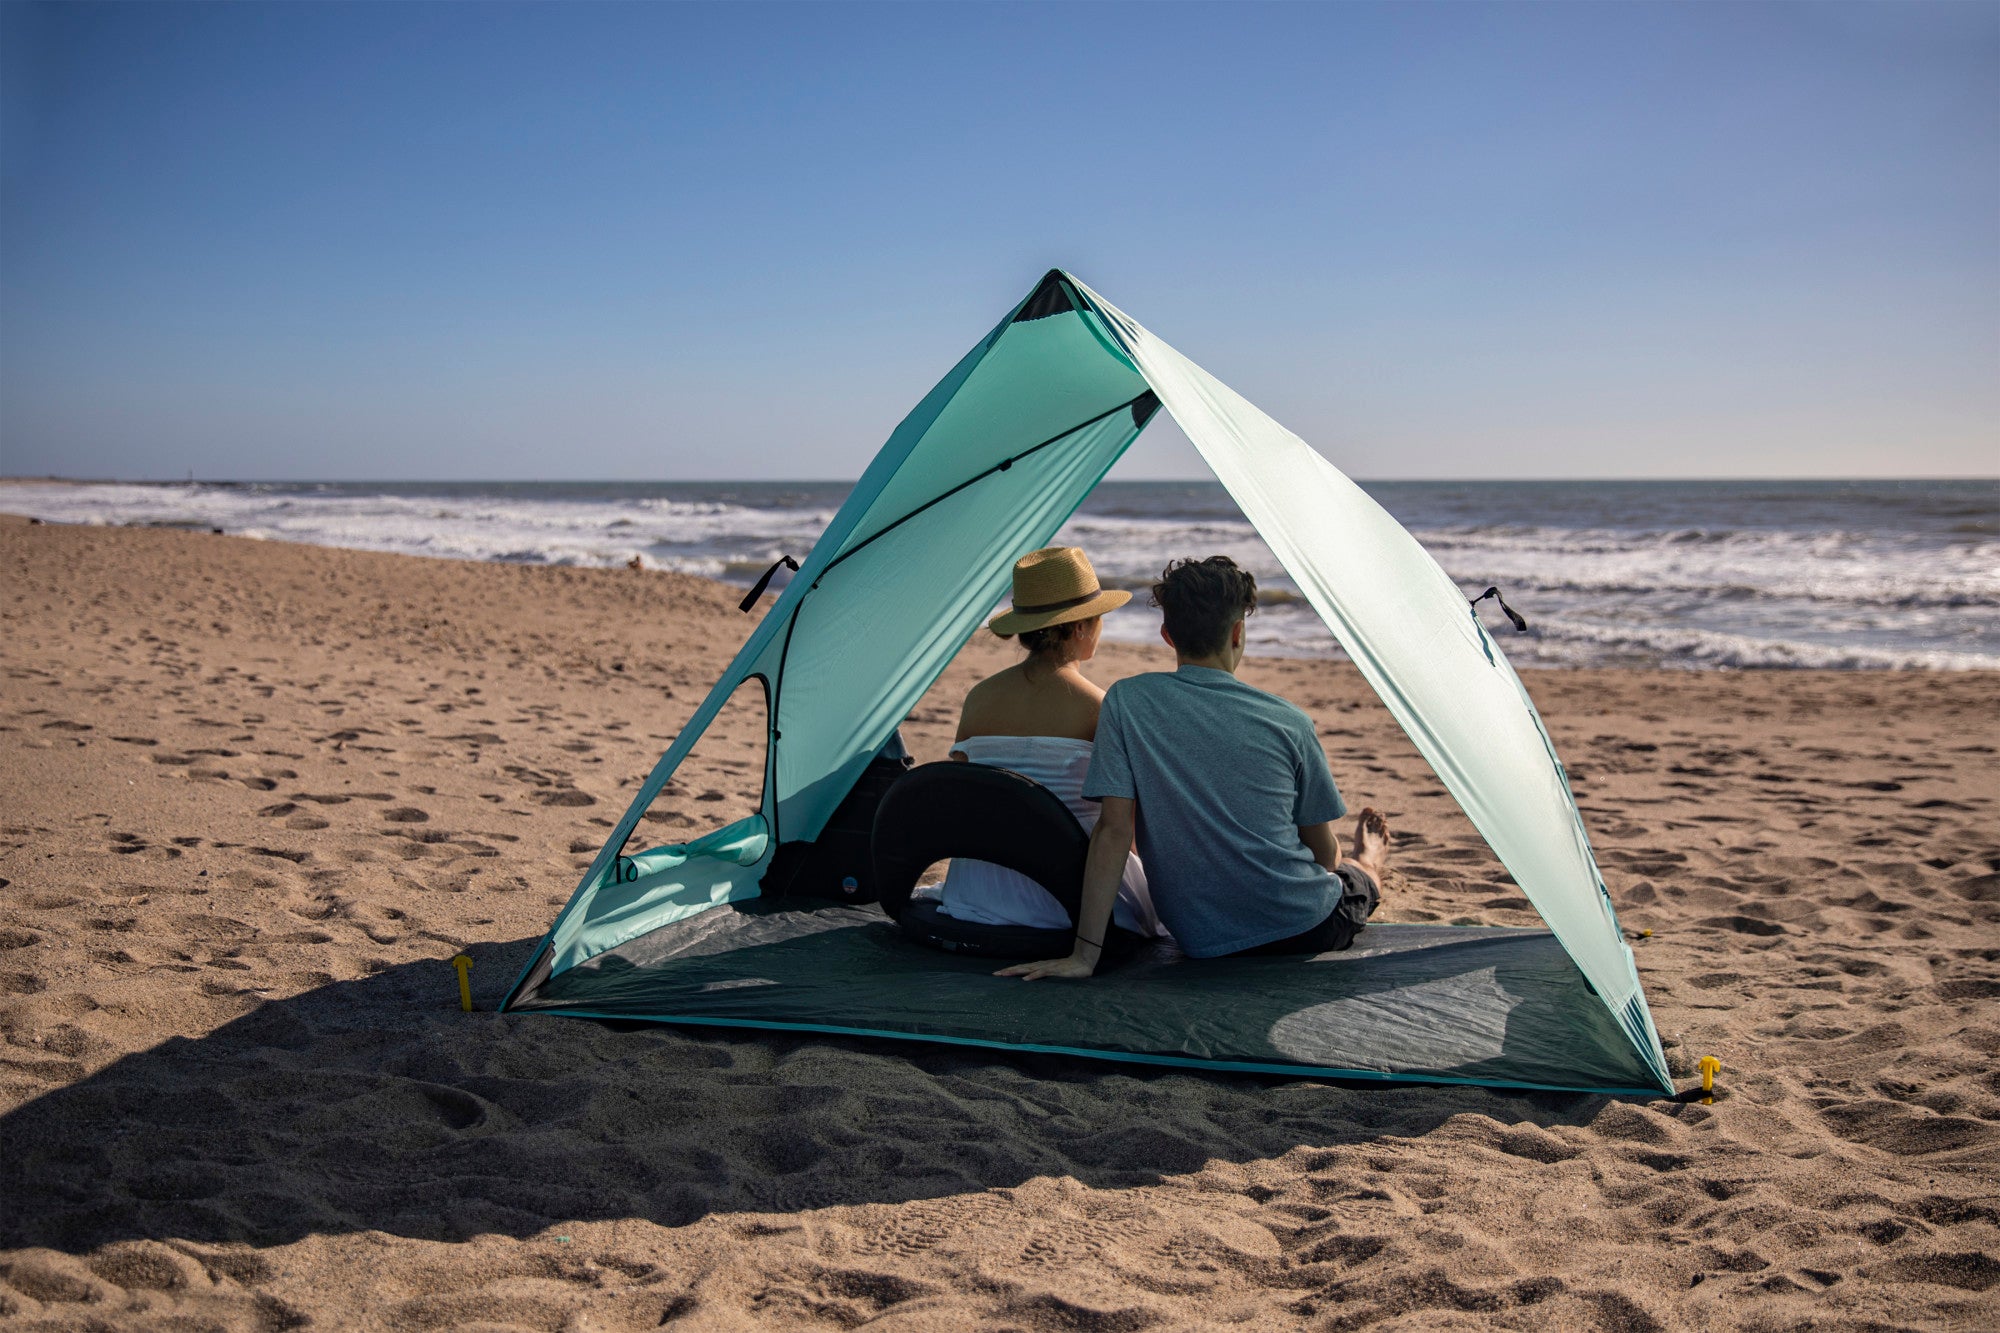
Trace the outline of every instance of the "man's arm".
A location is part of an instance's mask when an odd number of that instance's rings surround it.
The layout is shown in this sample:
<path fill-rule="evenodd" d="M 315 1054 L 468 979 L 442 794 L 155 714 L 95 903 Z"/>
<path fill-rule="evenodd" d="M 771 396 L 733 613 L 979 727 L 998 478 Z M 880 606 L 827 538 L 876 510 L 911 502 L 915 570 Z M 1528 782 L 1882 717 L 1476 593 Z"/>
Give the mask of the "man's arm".
<path fill-rule="evenodd" d="M 1100 816 L 1090 838 L 1082 889 L 1076 944 L 1067 958 L 1012 965 L 994 973 L 998 976 L 1019 976 L 1026 980 L 1051 977 L 1082 979 L 1091 976 L 1098 961 L 1136 829 L 1136 800 L 1107 796 L 1102 799 Z"/>
<path fill-rule="evenodd" d="M 1298 828 L 1302 843 L 1313 853 L 1315 859 L 1329 874 L 1334 873 L 1341 860 L 1341 845 L 1333 823 L 1331 821 Z"/>

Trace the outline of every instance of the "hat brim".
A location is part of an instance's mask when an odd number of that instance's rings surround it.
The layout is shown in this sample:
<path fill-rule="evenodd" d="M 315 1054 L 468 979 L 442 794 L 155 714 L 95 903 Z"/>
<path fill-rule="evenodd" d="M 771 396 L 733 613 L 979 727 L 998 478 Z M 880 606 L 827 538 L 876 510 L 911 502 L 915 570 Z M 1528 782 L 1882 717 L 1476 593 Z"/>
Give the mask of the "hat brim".
<path fill-rule="evenodd" d="M 1010 610 L 990 621 L 988 627 L 996 635 L 1006 638 L 1022 633 L 1099 616 L 1124 605 L 1131 600 L 1132 592 L 1107 588 L 1086 602 L 1052 611 L 1025 614 Z"/>

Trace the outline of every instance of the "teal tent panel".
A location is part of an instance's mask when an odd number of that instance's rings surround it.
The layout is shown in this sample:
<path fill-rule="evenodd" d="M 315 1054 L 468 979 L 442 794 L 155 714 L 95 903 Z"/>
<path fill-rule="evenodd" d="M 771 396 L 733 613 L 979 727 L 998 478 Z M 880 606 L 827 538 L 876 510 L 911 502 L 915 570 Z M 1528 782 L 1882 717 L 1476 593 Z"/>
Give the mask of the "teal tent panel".
<path fill-rule="evenodd" d="M 1310 446 L 1181 354 L 1079 284 L 1180 426 L 1573 958 L 1665 1088 L 1671 1085 L 1630 950 L 1626 945 L 1553 744 L 1521 682 L 1450 576 L 1391 515 Z"/>
<path fill-rule="evenodd" d="M 772 849 L 766 820 L 759 814 L 718 829 L 690 843 L 655 848 L 613 861 L 606 883 L 598 886 L 581 911 L 568 914 L 551 936 L 554 969 L 560 971 L 670 923 L 692 917 L 720 904 L 758 896 L 758 883 Z"/>
<path fill-rule="evenodd" d="M 1011 560 L 1047 541 L 1144 425 L 1138 415 L 1125 420 L 1126 404 L 1146 393 L 1144 382 L 1081 300 L 1065 297 L 1068 310 L 1017 323 L 1014 310 L 958 361 L 894 430 L 783 592 L 643 783 L 509 995 L 514 995 L 578 960 L 576 949 L 551 947 L 559 937 L 568 943 L 594 915 L 595 898 L 616 885 L 616 860 L 647 809 L 744 681 L 762 679 L 775 709 L 781 684 L 806 678 L 790 669 L 793 651 L 838 674 L 856 691 L 836 710 L 869 718 L 868 727 L 808 725 L 769 748 L 764 803 L 775 840 L 815 836 L 855 775 L 859 742 L 882 718 L 900 717 L 888 694 L 914 702 L 949 660 L 949 653 L 898 676 L 893 660 L 848 639 L 846 653 L 814 647 L 814 634 L 795 635 L 795 619 L 830 571 L 844 570 L 849 591 L 865 587 L 873 546 L 920 519 L 907 517 L 958 486 L 975 491 L 1027 465 L 975 479 L 1031 448 L 1057 492 L 1034 498 L 1025 517 L 1003 513 L 995 533 L 963 526 L 934 575 L 966 570 L 978 576 L 958 579 L 959 600 L 933 608 L 933 615 L 960 627 L 960 642 L 999 600 Z M 860 607 L 870 624 L 916 616 L 916 611 L 875 602 Z M 998 562 L 1003 574 L 987 588 L 979 561 Z M 995 516 L 977 508 L 959 519 L 975 524 Z M 892 720 L 873 739 L 878 746 L 894 728 Z M 1065 459 L 1052 437 L 1080 456 Z M 844 627 L 854 618 L 835 616 L 829 622 Z"/>
<path fill-rule="evenodd" d="M 777 828 L 784 841 L 815 838 L 861 769 L 1008 592 L 1013 561 L 1047 543 L 1139 432 L 1134 415 L 1122 405 L 1089 426 L 924 510 L 830 570 L 798 609 L 777 693 Z"/>
<path fill-rule="evenodd" d="M 584 873 L 572 895 L 510 989 L 509 1001 L 539 980 L 576 963 L 594 952 L 588 945 L 578 948 L 577 940 L 602 913 L 597 902 L 600 893 L 618 887 L 620 857 L 642 817 L 739 686 L 749 679 L 763 679 L 765 658 L 775 660 L 783 638 L 769 617 L 753 632 L 732 663 L 658 761 Z M 733 884 L 747 882 L 748 888 L 728 894 L 731 900 L 754 893 L 754 881 L 733 870 L 727 872 Z M 769 785 L 769 758 L 767 753 L 765 786 Z M 621 940 L 632 935 L 615 932 Z M 759 823 L 769 829 L 760 814 Z"/>
<path fill-rule="evenodd" d="M 886 479 L 850 528 L 834 540 L 834 558 L 841 558 L 900 518 L 1028 448 L 1065 435 L 1146 393 L 1147 384 L 1081 310 L 1003 325 L 978 364 L 924 426 L 920 437 L 910 442 L 895 473 Z M 829 547 L 824 535 L 814 551 Z"/>

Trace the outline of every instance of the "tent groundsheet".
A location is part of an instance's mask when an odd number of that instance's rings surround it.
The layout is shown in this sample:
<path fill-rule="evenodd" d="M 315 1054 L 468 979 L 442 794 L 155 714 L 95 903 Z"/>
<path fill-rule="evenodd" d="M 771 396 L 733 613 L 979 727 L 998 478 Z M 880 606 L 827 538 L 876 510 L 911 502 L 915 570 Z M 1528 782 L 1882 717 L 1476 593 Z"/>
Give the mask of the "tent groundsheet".
<path fill-rule="evenodd" d="M 1461 590 L 1393 517 L 1303 441 L 1068 274 L 1054 270 L 951 369 L 891 435 L 797 572 L 638 791 L 503 1006 L 701 1023 L 799 1027 L 1180 1062 L 1502 1082 L 1534 1087 L 1673 1088 L 1642 989 L 1559 758 L 1525 689 Z M 771 910 L 770 867 L 802 862 L 874 756 L 1007 591 L 1013 560 L 1047 543 L 1162 407 L 1173 416 L 1550 928 L 1525 935 L 1368 927 L 1369 946 L 1338 958 L 1136 965 L 1084 983 L 998 983 L 957 959 L 927 957 L 877 921 Z M 769 721 L 762 802 L 758 815 L 683 846 L 625 855 L 640 819 L 740 684 L 761 682 Z M 725 954 L 784 952 L 796 975 L 771 975 Z M 1453 1045 L 1472 1030 L 1502 1034 L 1479 1053 Z M 897 985 L 921 985 L 922 1007 L 894 1000 Z M 1381 939 L 1438 941 L 1385 949 Z M 1493 962 L 1460 968 L 1484 949 Z"/>
<path fill-rule="evenodd" d="M 1109 965 L 1087 983 L 1027 983 L 993 976 L 993 961 L 955 956 L 913 943 L 877 909 L 830 905 L 812 910 L 753 900 L 689 917 L 565 971 L 517 1007 L 607 1018 L 888 1037 L 1125 1061 L 1304 1076 L 1409 1080 L 1638 1093 L 1658 1092 L 1648 1069 L 1549 931 L 1394 924 L 1370 925 L 1350 951 L 1309 957 L 1190 960 L 1161 944 Z"/>

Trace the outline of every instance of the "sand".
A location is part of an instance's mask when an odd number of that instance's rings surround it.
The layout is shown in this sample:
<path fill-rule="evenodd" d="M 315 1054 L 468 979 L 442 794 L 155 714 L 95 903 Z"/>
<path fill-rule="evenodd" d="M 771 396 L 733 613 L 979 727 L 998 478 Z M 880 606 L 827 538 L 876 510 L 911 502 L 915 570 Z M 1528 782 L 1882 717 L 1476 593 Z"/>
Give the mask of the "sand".
<path fill-rule="evenodd" d="M 1573 671 L 1528 677 L 1573 774 L 1615 898 L 1677 1070 L 1717 1056 L 1725 1095 L 1714 1103 L 1231 1078 L 863 1041 L 730 1038 L 491 1011 L 626 798 L 752 624 L 728 589 L 681 576 L 437 562 L 169 531 L 62 528 L 0 518 L 0 1288 L 0 1322 L 25 1328 L 712 1329 L 1996 1328 L 2000 1323 L 2000 679 L 1979 675 Z M 1534 924 L 1525 903 L 1349 666 L 1263 660 L 1245 673 L 1312 711 L 1349 799 L 1389 810 L 1399 839 L 1385 918 Z M 710 740 L 644 828 L 662 842 L 751 808 L 760 717 L 746 705 Z M 921 705 L 907 731 L 921 757 L 940 757 L 965 687 L 1008 657 L 975 642 Z M 1100 681 L 1163 665 L 1162 653 L 1111 647 L 1090 669 Z M 460 1013 L 450 957 L 467 951 L 480 1012 Z"/>

